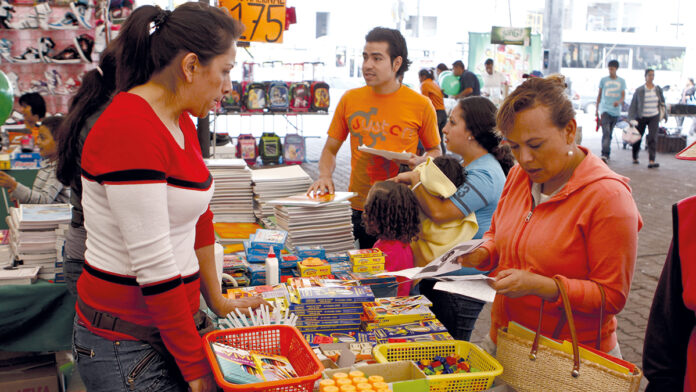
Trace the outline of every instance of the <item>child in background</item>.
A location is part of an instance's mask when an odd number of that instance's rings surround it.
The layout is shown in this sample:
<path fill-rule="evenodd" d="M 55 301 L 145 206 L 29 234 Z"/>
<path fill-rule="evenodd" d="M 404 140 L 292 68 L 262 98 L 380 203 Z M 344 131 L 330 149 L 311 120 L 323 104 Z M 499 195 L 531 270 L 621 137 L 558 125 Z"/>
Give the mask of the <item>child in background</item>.
<path fill-rule="evenodd" d="M 363 223 L 367 233 L 378 238 L 373 248 L 379 248 L 385 255 L 385 271 L 397 271 L 414 267 L 413 254 L 409 244 L 418 234 L 420 230 L 419 208 L 417 198 L 406 185 L 389 181 L 382 181 L 374 184 L 368 194 L 363 213 Z M 398 296 L 408 296 L 412 285 L 406 282 L 407 278 L 397 277 L 399 284 L 397 292 Z"/>
<path fill-rule="evenodd" d="M 465 217 L 443 222 L 434 222 L 423 213 L 420 218 L 422 228 L 418 238 L 411 243 L 415 265 L 421 267 L 426 265 L 458 244 L 472 239 L 478 231 L 478 225 L 474 212 Z M 450 156 L 440 156 L 434 159 L 430 158 L 425 162 L 417 166 L 414 170 L 420 172 L 420 182 L 414 188 L 421 186 L 434 197 L 447 198 L 453 195 L 456 191 L 466 180 L 466 171 L 456 159 Z"/>
<path fill-rule="evenodd" d="M 60 183 L 56 177 L 56 168 L 57 148 L 53 135 L 62 121 L 62 117 L 51 116 L 44 119 L 40 124 L 36 143 L 40 150 L 40 154 L 44 159 L 43 166 L 38 172 L 35 180 L 31 189 L 24 185 L 17 182 L 14 178 L 3 171 L 0 171 L 0 186 L 7 189 L 12 199 L 24 204 L 40 204 L 69 203 L 70 193 L 70 188 Z"/>

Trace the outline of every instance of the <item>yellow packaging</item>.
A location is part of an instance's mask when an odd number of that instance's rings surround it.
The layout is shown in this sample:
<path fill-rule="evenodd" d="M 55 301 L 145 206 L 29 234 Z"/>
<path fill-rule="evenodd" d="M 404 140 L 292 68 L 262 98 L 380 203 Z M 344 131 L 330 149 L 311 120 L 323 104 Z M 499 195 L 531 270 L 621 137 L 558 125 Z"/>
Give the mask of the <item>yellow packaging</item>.
<path fill-rule="evenodd" d="M 355 392 L 356 390 L 355 386 L 352 385 L 352 384 L 348 384 L 340 387 L 340 391 L 343 392 Z"/>
<path fill-rule="evenodd" d="M 366 383 L 359 383 L 361 384 L 357 384 L 356 387 L 357 391 L 359 391 L 372 390 L 372 386 L 370 384 Z"/>
<path fill-rule="evenodd" d="M 374 375 L 374 376 L 371 376 L 368 378 L 370 382 L 372 382 L 372 387 L 377 390 L 384 389 L 388 389 L 388 385 L 381 376 Z M 381 379 L 381 381 L 373 381 L 373 377 L 375 377 L 375 380 L 377 380 L 377 378 Z"/>
<path fill-rule="evenodd" d="M 351 260 L 354 258 L 375 257 L 383 256 L 383 252 L 380 250 L 376 248 L 370 248 L 372 249 L 367 249 L 349 250 L 348 253 Z"/>
<path fill-rule="evenodd" d="M 330 387 L 335 388 L 335 391 L 332 392 L 338 392 L 338 387 L 336 387 L 336 384 L 334 380 L 330 379 L 325 379 L 320 381 L 320 392 L 328 392 L 332 391 L 326 389 Z"/>
<path fill-rule="evenodd" d="M 368 382 L 367 378 L 363 377 L 353 377 L 352 380 L 352 384 L 357 387 L 358 385 L 363 384 Z"/>
<path fill-rule="evenodd" d="M 353 266 L 363 265 L 384 264 L 385 262 L 385 256 L 375 256 L 373 257 L 361 257 L 351 258 L 351 262 Z"/>
<path fill-rule="evenodd" d="M 306 266 L 302 262 L 298 262 L 298 269 L 301 277 L 325 276 L 331 274 L 331 268 L 327 261 L 320 265 L 316 265 Z"/>
<path fill-rule="evenodd" d="M 349 372 L 349 377 L 353 378 L 356 377 L 363 377 L 365 376 L 364 373 L 358 370 L 354 370 L 354 371 Z"/>
<path fill-rule="evenodd" d="M 352 272 L 361 273 L 376 273 L 384 271 L 384 263 L 380 264 L 364 265 L 353 266 L 352 268 Z"/>
<path fill-rule="evenodd" d="M 0 170 L 10 170 L 11 168 L 11 164 L 10 155 L 5 153 L 1 153 L 3 154 L 0 154 Z"/>
<path fill-rule="evenodd" d="M 341 379 L 349 379 L 350 381 L 348 374 L 343 372 L 338 372 L 334 374 L 333 373 L 332 379 L 337 382 Z"/>
<path fill-rule="evenodd" d="M 326 386 L 328 387 L 323 387 L 323 389 L 320 389 L 320 392 L 340 392 L 339 388 L 335 386 Z"/>
<path fill-rule="evenodd" d="M 344 378 L 341 378 L 337 380 L 335 380 L 338 387 L 342 387 L 345 385 L 352 385 L 352 382 L 350 378 L 348 377 Z"/>

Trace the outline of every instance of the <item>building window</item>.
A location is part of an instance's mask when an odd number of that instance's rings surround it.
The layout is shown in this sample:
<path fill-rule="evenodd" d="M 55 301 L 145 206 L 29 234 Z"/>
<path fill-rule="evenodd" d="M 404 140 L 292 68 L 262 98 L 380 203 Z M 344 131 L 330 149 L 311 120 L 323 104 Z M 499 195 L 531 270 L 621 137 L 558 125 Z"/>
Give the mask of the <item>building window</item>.
<path fill-rule="evenodd" d="M 591 31 L 617 31 L 617 20 L 618 8 L 616 3 L 589 3 L 587 10 L 587 25 L 586 30 Z"/>
<path fill-rule="evenodd" d="M 316 12 L 316 38 L 328 35 L 328 31 L 329 13 L 327 12 Z"/>
<path fill-rule="evenodd" d="M 424 16 L 422 22 L 422 36 L 427 36 L 431 37 L 437 35 L 437 17 L 433 16 Z"/>

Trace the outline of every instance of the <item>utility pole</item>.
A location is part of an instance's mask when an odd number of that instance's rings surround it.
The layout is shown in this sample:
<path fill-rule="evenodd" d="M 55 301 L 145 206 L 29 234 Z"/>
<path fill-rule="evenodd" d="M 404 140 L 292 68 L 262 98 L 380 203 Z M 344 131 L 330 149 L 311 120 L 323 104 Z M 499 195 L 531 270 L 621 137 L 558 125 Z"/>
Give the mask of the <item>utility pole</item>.
<path fill-rule="evenodd" d="M 545 56 L 548 56 L 548 64 L 543 71 L 545 75 L 560 73 L 562 56 L 563 42 L 562 38 L 563 22 L 563 0 L 545 0 L 545 5 L 543 25 L 543 45 Z"/>
<path fill-rule="evenodd" d="M 210 124 L 209 115 L 203 118 L 199 118 L 197 122 L 197 132 L 199 143 L 201 150 L 203 158 L 210 158 Z M 201 3 L 209 4 L 209 0 L 200 0 Z M 217 108 L 213 109 L 217 111 Z"/>

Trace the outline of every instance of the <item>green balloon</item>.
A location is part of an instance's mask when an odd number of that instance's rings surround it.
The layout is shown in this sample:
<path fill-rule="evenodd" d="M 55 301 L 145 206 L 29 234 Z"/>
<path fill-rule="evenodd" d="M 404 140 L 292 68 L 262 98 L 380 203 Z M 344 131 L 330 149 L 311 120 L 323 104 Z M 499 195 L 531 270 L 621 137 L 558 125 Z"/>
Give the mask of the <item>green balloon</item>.
<path fill-rule="evenodd" d="M 439 84 L 442 88 L 442 82 L 445 77 L 452 74 L 452 71 L 446 70 L 448 71 L 442 71 L 438 76 L 438 86 Z"/>
<path fill-rule="evenodd" d="M 4 123 L 10 116 L 13 109 L 14 98 L 13 93 L 13 89 L 7 76 L 0 70 L 0 125 L 4 124 Z"/>
<path fill-rule="evenodd" d="M 441 87 L 444 93 L 450 96 L 457 95 L 460 91 L 460 78 L 452 74 L 445 76 L 442 80 Z"/>

